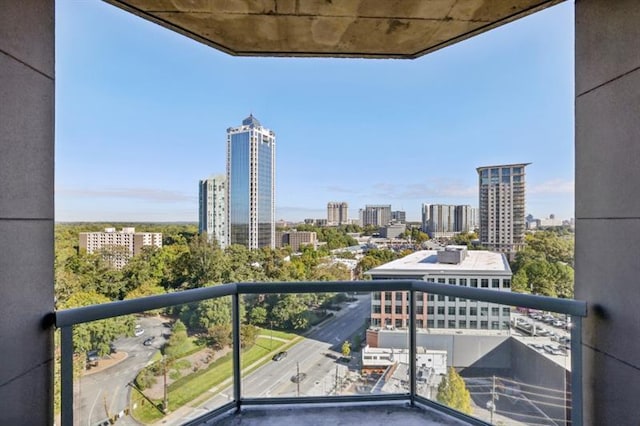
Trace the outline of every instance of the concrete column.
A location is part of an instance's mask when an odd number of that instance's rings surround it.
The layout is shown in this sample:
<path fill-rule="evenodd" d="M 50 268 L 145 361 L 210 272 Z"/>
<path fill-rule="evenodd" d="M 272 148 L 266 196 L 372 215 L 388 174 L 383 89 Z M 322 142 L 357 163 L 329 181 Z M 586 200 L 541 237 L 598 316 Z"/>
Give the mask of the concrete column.
<path fill-rule="evenodd" d="M 0 425 L 28 424 L 41 425 L 51 424 L 53 419 L 52 401 L 53 353 L 51 328 L 43 326 L 43 318 L 53 310 L 53 236 L 54 94 L 54 1 L 50 0 L 3 1 L 0 13 L 0 304 Z"/>
<path fill-rule="evenodd" d="M 576 0 L 576 136 L 576 297 L 589 302 L 589 316 L 585 321 L 582 341 L 585 365 L 583 380 L 585 394 L 584 413 L 586 425 L 635 425 L 639 422 L 640 368 L 640 70 L 640 8 L 637 0 Z"/>

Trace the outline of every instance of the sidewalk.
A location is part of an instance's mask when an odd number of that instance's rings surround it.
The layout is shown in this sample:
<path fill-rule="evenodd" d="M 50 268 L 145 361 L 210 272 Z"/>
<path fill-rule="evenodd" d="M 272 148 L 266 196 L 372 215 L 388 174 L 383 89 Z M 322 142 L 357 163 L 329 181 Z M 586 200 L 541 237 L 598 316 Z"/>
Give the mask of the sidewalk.
<path fill-rule="evenodd" d="M 116 352 L 107 356 L 110 358 L 105 359 L 101 359 L 97 362 L 97 366 L 92 366 L 84 370 L 83 376 L 87 376 L 95 374 L 103 371 L 123 361 L 128 357 L 128 352 Z"/>

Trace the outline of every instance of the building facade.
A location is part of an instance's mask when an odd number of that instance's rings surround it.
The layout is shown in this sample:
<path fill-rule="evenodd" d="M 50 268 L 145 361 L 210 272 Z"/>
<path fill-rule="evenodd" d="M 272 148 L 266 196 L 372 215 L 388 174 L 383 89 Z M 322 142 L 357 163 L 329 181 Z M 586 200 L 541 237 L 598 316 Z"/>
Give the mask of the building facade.
<path fill-rule="evenodd" d="M 207 235 L 209 242 L 217 241 L 221 248 L 225 248 L 228 244 L 227 207 L 227 180 L 225 175 L 218 175 L 213 177 L 199 181 L 199 233 Z"/>
<path fill-rule="evenodd" d="M 299 251 L 300 247 L 305 245 L 312 246 L 315 250 L 318 244 L 317 233 L 310 231 L 288 231 L 284 232 L 280 231 L 276 231 L 276 247 L 281 247 L 290 246 L 293 251 L 295 252 Z"/>
<path fill-rule="evenodd" d="M 228 187 L 227 208 L 227 214 L 228 240 L 229 244 L 240 244 L 253 249 L 264 247 L 275 247 L 275 156 L 276 138 L 274 132 L 262 126 L 256 118 L 251 115 L 243 121 L 241 126 L 227 129 L 227 183 Z"/>
<path fill-rule="evenodd" d="M 507 253 L 512 257 L 524 246 L 525 220 L 525 167 L 531 163 L 522 163 L 520 164 L 502 165 L 482 167 L 477 168 L 479 185 L 480 244 L 490 250 Z"/>
<path fill-rule="evenodd" d="M 468 232 L 472 232 L 476 227 L 476 222 L 477 210 L 469 205 L 422 204 L 422 224 L 424 232 L 428 233 L 431 238 L 451 237 L 459 233 Z"/>
<path fill-rule="evenodd" d="M 115 268 L 120 269 L 126 265 L 131 257 L 142 252 L 144 247 L 162 247 L 162 233 L 140 232 L 135 232 L 135 228 L 131 227 L 126 227 L 119 231 L 114 228 L 106 228 L 104 232 L 85 232 L 79 233 L 79 249 L 88 251 L 86 253 L 100 253 L 105 261 Z"/>
<path fill-rule="evenodd" d="M 391 214 L 391 220 L 397 222 L 401 223 L 405 223 L 406 221 L 406 212 L 404 211 L 392 211 Z"/>
<path fill-rule="evenodd" d="M 391 221 L 391 205 L 366 205 L 364 209 L 360 209 L 360 220 L 361 226 L 367 226 L 371 225 L 380 227 L 385 226 Z"/>
<path fill-rule="evenodd" d="M 348 212 L 348 203 L 344 202 L 329 202 L 327 205 L 327 225 L 341 225 L 349 223 Z"/>
<path fill-rule="evenodd" d="M 414 279 L 445 284 L 489 289 L 497 291 L 511 291 L 511 282 L 512 274 L 505 254 L 479 250 L 469 251 L 463 246 L 447 246 L 443 251 L 427 250 L 419 251 L 405 257 L 374 268 L 366 273 L 374 279 Z M 417 292 L 415 317 L 417 329 L 432 329 L 509 330 L 510 318 L 510 307 L 495 304 Z M 388 291 L 372 293 L 371 326 L 375 328 L 395 329 L 408 327 L 409 311 L 409 291 Z"/>

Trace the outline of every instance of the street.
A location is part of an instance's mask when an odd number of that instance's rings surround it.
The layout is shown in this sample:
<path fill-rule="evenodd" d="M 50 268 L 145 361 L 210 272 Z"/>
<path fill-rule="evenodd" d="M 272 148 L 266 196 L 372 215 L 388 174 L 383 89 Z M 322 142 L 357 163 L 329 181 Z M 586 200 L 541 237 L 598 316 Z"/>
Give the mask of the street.
<path fill-rule="evenodd" d="M 94 373 L 90 370 L 78 380 L 74 382 L 74 424 L 84 426 L 100 425 L 111 416 L 121 412 L 129 406 L 129 396 L 130 388 L 126 385 L 135 379 L 138 372 L 145 367 L 153 355 L 164 343 L 163 334 L 170 330 L 162 325 L 162 321 L 155 317 L 140 317 L 137 322 L 145 330 L 142 335 L 135 337 L 128 337 L 119 339 L 114 342 L 117 352 L 126 352 L 127 356 L 123 361 L 104 370 Z M 127 416 L 118 420 L 118 425 L 137 425 L 137 423 Z M 144 340 L 152 336 L 156 336 L 151 346 L 143 346 Z"/>

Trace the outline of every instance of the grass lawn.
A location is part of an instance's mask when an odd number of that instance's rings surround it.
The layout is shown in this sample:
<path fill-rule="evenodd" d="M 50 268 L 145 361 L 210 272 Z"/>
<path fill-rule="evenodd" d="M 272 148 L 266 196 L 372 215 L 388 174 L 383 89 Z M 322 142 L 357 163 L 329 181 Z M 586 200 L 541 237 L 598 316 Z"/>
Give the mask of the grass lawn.
<path fill-rule="evenodd" d="M 173 411 L 190 402 L 204 394 L 210 389 L 221 384 L 226 380 L 232 378 L 232 352 L 215 361 L 207 368 L 179 379 L 170 385 L 168 390 L 169 410 Z M 267 355 L 276 350 L 283 350 L 294 345 L 299 340 L 295 334 L 274 331 L 273 337 L 289 340 L 286 342 L 262 335 L 257 338 L 255 344 L 247 350 L 243 350 L 241 356 L 241 364 L 244 376 L 270 360 Z M 132 390 L 132 402 L 137 403 L 138 407 L 135 411 L 135 418 L 142 423 L 149 423 L 159 420 L 163 415 L 156 409 L 137 392 Z M 248 370 L 247 367 L 265 357 L 264 362 Z"/>

